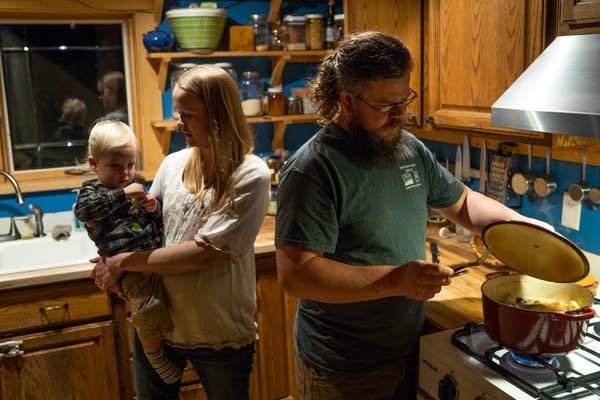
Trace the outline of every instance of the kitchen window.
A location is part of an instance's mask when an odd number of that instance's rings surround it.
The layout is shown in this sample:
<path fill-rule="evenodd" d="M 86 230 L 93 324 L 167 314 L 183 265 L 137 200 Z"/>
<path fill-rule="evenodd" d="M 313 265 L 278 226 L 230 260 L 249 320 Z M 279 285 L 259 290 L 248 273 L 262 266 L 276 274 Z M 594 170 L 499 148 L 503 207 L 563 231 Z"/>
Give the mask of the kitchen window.
<path fill-rule="evenodd" d="M 0 44 L 4 115 L 3 121 L 6 138 L 9 169 L 18 172 L 32 170 L 78 168 L 85 160 L 87 149 L 87 136 L 90 127 L 96 119 L 106 116 L 128 122 L 128 100 L 125 68 L 124 33 L 122 22 L 90 22 L 0 23 Z"/>

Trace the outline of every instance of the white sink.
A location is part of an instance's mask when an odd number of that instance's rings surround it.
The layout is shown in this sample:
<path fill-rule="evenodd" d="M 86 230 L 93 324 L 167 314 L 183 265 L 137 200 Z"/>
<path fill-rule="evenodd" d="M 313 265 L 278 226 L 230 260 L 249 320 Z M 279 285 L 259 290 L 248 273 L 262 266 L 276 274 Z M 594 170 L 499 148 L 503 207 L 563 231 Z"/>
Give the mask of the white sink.
<path fill-rule="evenodd" d="M 89 238 L 85 231 L 73 231 L 70 237 L 65 240 L 54 240 L 49 234 L 41 238 L 37 238 L 4 242 L 0 242 L 0 274 L 30 271 L 55 267 L 76 265 L 88 263 L 90 259 L 97 255 L 97 250 L 95 245 Z"/>

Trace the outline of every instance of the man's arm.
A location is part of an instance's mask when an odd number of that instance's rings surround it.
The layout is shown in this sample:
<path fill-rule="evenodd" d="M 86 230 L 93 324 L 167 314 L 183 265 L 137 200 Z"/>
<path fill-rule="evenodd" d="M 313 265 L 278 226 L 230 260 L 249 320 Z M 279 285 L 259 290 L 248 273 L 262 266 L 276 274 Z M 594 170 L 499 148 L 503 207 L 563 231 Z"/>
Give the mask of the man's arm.
<path fill-rule="evenodd" d="M 421 300 L 429 299 L 441 290 L 441 287 L 450 283 L 453 270 L 447 267 L 418 260 L 410 262 L 401 266 L 385 265 L 369 266 L 353 266 L 325 258 L 322 253 L 306 249 L 300 249 L 289 246 L 278 246 L 276 251 L 278 279 L 285 291 L 291 295 L 329 303 L 345 303 L 369 300 L 393 296 L 404 296 Z"/>

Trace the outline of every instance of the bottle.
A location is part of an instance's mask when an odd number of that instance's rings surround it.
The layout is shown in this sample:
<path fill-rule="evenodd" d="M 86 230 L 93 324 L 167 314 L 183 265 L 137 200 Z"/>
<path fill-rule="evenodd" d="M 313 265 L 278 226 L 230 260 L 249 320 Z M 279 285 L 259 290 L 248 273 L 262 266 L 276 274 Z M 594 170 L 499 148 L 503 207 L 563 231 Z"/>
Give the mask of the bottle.
<path fill-rule="evenodd" d="M 270 34 L 269 30 L 265 16 L 257 14 L 253 14 L 249 16 L 249 20 L 248 25 L 252 26 L 254 35 L 254 49 L 257 51 L 264 51 L 269 50 Z"/>
<path fill-rule="evenodd" d="M 249 117 L 262 115 L 263 109 L 262 102 L 263 104 L 263 86 L 259 72 L 253 71 L 246 71 L 242 73 L 242 77 L 239 83 L 239 86 L 242 103 L 243 112 L 245 116 Z"/>
<path fill-rule="evenodd" d="M 325 49 L 331 49 L 335 48 L 337 40 L 336 36 L 337 28 L 335 22 L 335 16 L 334 12 L 335 0 L 328 0 L 328 11 L 325 18 Z"/>

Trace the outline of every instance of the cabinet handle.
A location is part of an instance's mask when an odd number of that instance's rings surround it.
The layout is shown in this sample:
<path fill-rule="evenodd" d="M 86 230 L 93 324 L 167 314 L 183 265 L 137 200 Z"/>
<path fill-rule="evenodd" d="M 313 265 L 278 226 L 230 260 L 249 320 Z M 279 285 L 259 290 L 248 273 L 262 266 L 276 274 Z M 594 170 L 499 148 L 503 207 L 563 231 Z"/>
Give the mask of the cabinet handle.
<path fill-rule="evenodd" d="M 433 123 L 433 116 L 432 116 L 429 114 L 425 114 L 424 119 L 425 122 L 429 124 L 429 123 Z"/>
<path fill-rule="evenodd" d="M 61 305 L 54 305 L 42 307 L 39 307 L 39 312 L 43 313 L 61 310 L 64 309 L 68 309 L 68 303 L 65 303 Z"/>
<path fill-rule="evenodd" d="M 0 358 L 8 357 L 13 358 L 18 357 L 24 354 L 23 350 L 20 348 L 23 344 L 23 340 L 13 340 L 1 343 L 0 344 Z"/>
<path fill-rule="evenodd" d="M 417 119 L 415 115 L 412 113 L 408 113 L 406 119 L 408 123 L 415 124 L 417 123 Z"/>

